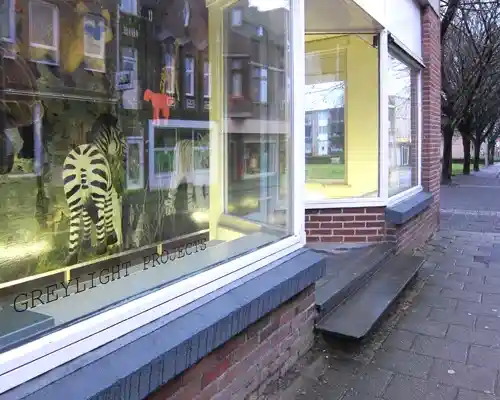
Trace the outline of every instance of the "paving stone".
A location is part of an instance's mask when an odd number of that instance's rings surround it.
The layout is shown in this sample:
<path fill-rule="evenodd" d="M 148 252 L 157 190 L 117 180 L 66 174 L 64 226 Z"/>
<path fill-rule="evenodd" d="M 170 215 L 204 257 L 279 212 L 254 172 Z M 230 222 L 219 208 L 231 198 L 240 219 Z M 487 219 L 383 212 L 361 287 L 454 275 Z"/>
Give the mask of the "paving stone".
<path fill-rule="evenodd" d="M 441 293 L 442 296 L 445 297 L 464 300 L 474 302 L 481 302 L 481 293 L 465 291 L 466 290 L 457 290 L 443 289 Z"/>
<path fill-rule="evenodd" d="M 482 299 L 482 303 L 487 304 L 494 306 L 497 306 L 499 310 L 500 308 L 500 295 L 496 294 L 491 294 L 485 293 L 487 294 L 483 294 Z"/>
<path fill-rule="evenodd" d="M 435 359 L 430 372 L 430 376 L 434 379 L 442 383 L 449 385 L 477 391 L 489 391 L 493 394 L 496 378 L 496 371 L 486 368 L 449 361 Z"/>
<path fill-rule="evenodd" d="M 500 277 L 492 276 L 486 276 L 485 278 L 485 282 L 482 282 L 490 285 L 500 285 Z"/>
<path fill-rule="evenodd" d="M 452 311 L 440 309 L 435 309 L 430 312 L 428 319 L 435 321 L 449 324 L 462 325 L 466 326 L 473 327 L 475 323 L 476 317 L 470 313 L 463 312 L 459 311 Z"/>
<path fill-rule="evenodd" d="M 460 362 L 466 362 L 467 358 L 468 344 L 455 341 L 419 335 L 415 340 L 412 349 L 416 353 L 442 359 Z"/>
<path fill-rule="evenodd" d="M 372 362 L 376 367 L 394 372 L 398 372 L 403 374 L 421 378 L 426 378 L 429 371 L 432 365 L 433 358 L 408 352 L 396 349 L 381 349 L 376 354 Z"/>
<path fill-rule="evenodd" d="M 485 284 L 475 284 L 467 283 L 465 286 L 465 290 L 470 292 L 474 292 L 492 294 L 500 294 L 500 286 Z"/>
<path fill-rule="evenodd" d="M 498 269 L 494 269 L 485 267 L 483 268 L 470 269 L 470 275 L 473 276 L 478 276 L 489 277 L 487 276 L 494 277 L 500 277 L 500 270 Z"/>
<path fill-rule="evenodd" d="M 418 296 L 414 303 L 414 306 L 418 306 L 422 305 L 431 306 L 434 308 L 451 309 L 455 309 L 459 300 L 439 296 L 437 297 L 422 297 Z"/>
<path fill-rule="evenodd" d="M 466 313 L 470 313 L 477 316 L 496 316 L 500 315 L 500 306 L 498 309 L 490 304 L 478 303 L 470 302 L 459 300 L 457 306 L 457 311 Z"/>
<path fill-rule="evenodd" d="M 473 329 L 462 326 L 449 325 L 450 326 L 446 335 L 446 339 L 458 341 L 465 343 L 481 345 L 483 346 L 500 347 L 500 332 L 495 331 L 491 330 Z"/>
<path fill-rule="evenodd" d="M 492 394 L 489 394 L 461 389 L 460 388 L 457 399 L 455 400 L 497 400 L 499 399 Z"/>
<path fill-rule="evenodd" d="M 491 317 L 479 316 L 478 318 L 477 316 L 476 328 L 480 329 L 489 330 L 493 330 L 500 331 L 500 317 Z"/>
<path fill-rule="evenodd" d="M 365 395 L 369 395 L 373 398 L 382 396 L 384 391 L 394 374 L 389 371 L 374 367 L 369 367 L 359 375 L 358 375 L 348 389 L 348 393 L 351 393 L 351 396 L 356 395 L 360 396 Z"/>
<path fill-rule="evenodd" d="M 467 275 L 469 275 L 470 268 L 469 267 L 446 264 L 439 264 L 436 268 L 436 270 L 450 272 L 458 274 Z"/>
<path fill-rule="evenodd" d="M 417 335 L 417 334 L 412 332 L 399 330 L 393 330 L 390 334 L 386 339 L 383 344 L 383 348 L 394 348 L 402 350 L 410 350 Z"/>
<path fill-rule="evenodd" d="M 500 369 L 500 349 L 494 349 L 490 347 L 486 347 L 474 345 L 472 345 L 469 351 L 469 356 L 467 362 L 468 364 L 486 367 L 492 369 Z"/>
<path fill-rule="evenodd" d="M 437 337 L 441 337 L 441 338 L 445 336 L 448 328 L 448 324 L 429 320 L 425 321 L 415 321 L 410 320 L 406 321 L 401 321 L 397 324 L 398 329 L 406 330 L 412 332 L 425 335 Z"/>
<path fill-rule="evenodd" d="M 456 290 L 463 290 L 464 288 L 465 283 L 460 281 L 448 280 L 447 277 L 433 275 L 429 277 L 426 283 L 426 284 L 441 287 L 439 288 L 444 288 Z"/>
<path fill-rule="evenodd" d="M 389 400 L 454 400 L 459 389 L 453 387 L 447 386 L 437 382 L 424 380 L 402 375 L 397 375 L 392 379 L 385 392 L 383 398 Z"/>

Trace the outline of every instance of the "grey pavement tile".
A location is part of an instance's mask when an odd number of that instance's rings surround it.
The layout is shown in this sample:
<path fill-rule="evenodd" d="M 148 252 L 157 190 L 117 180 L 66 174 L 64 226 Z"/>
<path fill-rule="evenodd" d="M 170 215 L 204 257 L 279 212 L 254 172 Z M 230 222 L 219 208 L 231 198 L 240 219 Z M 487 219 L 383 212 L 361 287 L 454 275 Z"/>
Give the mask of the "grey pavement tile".
<path fill-rule="evenodd" d="M 478 391 L 489 391 L 493 394 L 496 378 L 496 372 L 488 368 L 481 367 L 437 359 L 435 359 L 430 372 L 430 376 L 434 379 L 442 383 L 452 386 Z"/>
<path fill-rule="evenodd" d="M 485 283 L 489 285 L 500 285 L 500 277 L 494 276 L 486 276 L 485 278 L 485 282 L 481 282 L 484 283 Z"/>
<path fill-rule="evenodd" d="M 417 334 L 412 332 L 399 330 L 396 329 L 392 331 L 383 343 L 383 348 L 394 348 L 402 350 L 410 350 L 417 335 Z"/>
<path fill-rule="evenodd" d="M 372 362 L 374 366 L 386 370 L 425 379 L 431 368 L 433 360 L 431 357 L 420 355 L 410 352 L 394 349 L 381 349 L 376 353 Z"/>
<path fill-rule="evenodd" d="M 500 349 L 495 349 L 490 347 L 486 347 L 482 346 L 472 345 L 469 351 L 469 356 L 467 362 L 468 364 L 480 366 L 485 367 L 492 369 L 500 369 Z"/>
<path fill-rule="evenodd" d="M 476 327 L 478 329 L 491 330 L 500 331 L 500 317 L 492 317 L 480 316 L 477 318 Z"/>
<path fill-rule="evenodd" d="M 477 284 L 467 283 L 465 286 L 465 290 L 470 292 L 474 292 L 492 294 L 500 294 L 500 286 L 495 285 L 483 284 Z"/>
<path fill-rule="evenodd" d="M 431 274 L 428 278 L 426 284 L 434 286 L 437 286 L 441 288 L 444 288 L 456 290 L 463 290 L 464 288 L 465 283 L 463 281 L 453 280 L 448 280 L 447 277 L 440 276 L 434 275 L 436 274 Z"/>
<path fill-rule="evenodd" d="M 456 400 L 498 400 L 498 397 L 496 397 L 492 394 L 480 392 L 466 390 L 464 389 L 460 389 L 457 397 Z"/>
<path fill-rule="evenodd" d="M 470 302 L 459 300 L 457 306 L 456 310 L 460 312 L 470 313 L 477 316 L 496 316 L 500 315 L 500 308 L 498 309 L 490 304 Z"/>
<path fill-rule="evenodd" d="M 465 291 L 466 290 L 457 290 L 443 289 L 441 294 L 444 298 L 445 297 L 464 300 L 474 302 L 481 302 L 481 293 Z"/>
<path fill-rule="evenodd" d="M 485 267 L 481 268 L 470 269 L 470 275 L 472 276 L 476 276 L 489 277 L 487 276 L 494 277 L 500 277 L 500 269 L 491 268 Z"/>
<path fill-rule="evenodd" d="M 460 266 L 448 264 L 438 264 L 438 265 L 435 270 L 442 271 L 451 272 L 453 273 L 465 275 L 469 275 L 469 270 L 470 272 L 471 268 L 464 266 Z"/>
<path fill-rule="evenodd" d="M 417 336 L 413 344 L 412 349 L 415 353 L 448 360 L 460 362 L 466 362 L 468 349 L 469 345 L 465 343 L 426 336 Z"/>
<path fill-rule="evenodd" d="M 431 320 L 423 321 L 413 321 L 409 320 L 407 321 L 399 321 L 397 326 L 399 330 L 400 329 L 420 334 L 437 337 L 444 337 L 446 334 L 448 328 L 448 324 L 440 322 L 430 321 Z"/>
<path fill-rule="evenodd" d="M 348 388 L 348 393 L 359 395 L 371 395 L 371 398 L 380 397 L 389 383 L 394 374 L 395 373 L 374 367 L 366 367 L 368 368 L 358 375 Z"/>
<path fill-rule="evenodd" d="M 431 297 L 424 297 L 418 296 L 414 302 L 413 306 L 432 306 L 433 308 L 450 309 L 455 309 L 457 305 L 458 301 L 457 299 L 453 299 L 439 296 Z"/>
<path fill-rule="evenodd" d="M 427 318 L 434 321 L 441 322 L 449 324 L 462 325 L 470 327 L 473 327 L 475 323 L 476 317 L 470 313 L 463 312 L 459 311 L 452 311 L 440 309 L 433 309 Z"/>
<path fill-rule="evenodd" d="M 474 329 L 469 328 L 461 326 L 450 325 L 446 337 L 448 339 L 470 344 L 475 344 L 485 346 L 500 347 L 500 332 L 490 330 Z"/>
<path fill-rule="evenodd" d="M 456 281 L 466 283 L 473 283 L 480 284 L 484 283 L 485 278 L 481 275 L 466 275 L 455 273 L 449 273 L 447 277 L 448 280 Z"/>
<path fill-rule="evenodd" d="M 382 398 L 389 400 L 454 400 L 459 389 L 445 385 L 444 385 L 434 381 L 428 381 L 407 376 L 401 375 L 397 375 L 391 380 Z"/>
<path fill-rule="evenodd" d="M 487 293 L 482 295 L 482 303 L 485 304 L 491 305 L 493 307 L 497 306 L 500 310 L 500 295 L 496 294 L 491 294 Z"/>

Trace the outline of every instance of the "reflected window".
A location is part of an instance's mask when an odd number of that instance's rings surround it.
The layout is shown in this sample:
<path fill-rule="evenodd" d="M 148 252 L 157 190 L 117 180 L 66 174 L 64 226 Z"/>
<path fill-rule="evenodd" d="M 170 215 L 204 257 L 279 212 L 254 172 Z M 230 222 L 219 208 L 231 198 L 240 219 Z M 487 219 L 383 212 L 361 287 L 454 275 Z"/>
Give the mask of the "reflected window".
<path fill-rule="evenodd" d="M 240 60 L 233 60 L 231 64 L 231 93 L 233 97 L 243 97 L 243 76 L 242 72 L 243 66 L 243 62 Z"/>
<path fill-rule="evenodd" d="M 195 62 L 193 57 L 186 57 L 185 60 L 184 82 L 185 88 L 185 94 L 189 96 L 194 96 L 195 80 Z"/>
<path fill-rule="evenodd" d="M 209 99 L 210 95 L 210 83 L 211 79 L 210 70 L 210 65 L 208 61 L 204 61 L 203 79 L 204 97 Z"/>
<path fill-rule="evenodd" d="M 86 69 L 99 72 L 105 72 L 105 23 L 103 17 L 92 15 L 87 15 L 84 19 L 84 50 Z"/>
<path fill-rule="evenodd" d="M 253 91 L 254 101 L 264 104 L 267 104 L 268 90 L 268 84 L 267 80 L 268 76 L 268 72 L 267 68 L 263 67 L 254 67 L 253 70 L 252 83 L 253 81 Z"/>
<path fill-rule="evenodd" d="M 0 39 L 9 42 L 13 42 L 15 38 L 15 19 L 14 0 L 0 0 Z"/>
<path fill-rule="evenodd" d="M 58 64 L 59 60 L 59 14 L 57 6 L 44 2 L 35 0 L 31 0 L 29 4 L 30 50 L 31 59 L 35 61 L 51 64 Z"/>
<path fill-rule="evenodd" d="M 120 3 L 120 10 L 123 12 L 131 14 L 137 14 L 137 0 L 121 0 Z"/>
<path fill-rule="evenodd" d="M 237 27 L 242 25 L 242 10 L 238 8 L 234 8 L 231 13 L 231 22 L 232 26 Z"/>
<path fill-rule="evenodd" d="M 168 52 L 165 55 L 165 81 L 163 90 L 169 94 L 173 94 L 175 89 L 175 64 L 173 55 Z"/>

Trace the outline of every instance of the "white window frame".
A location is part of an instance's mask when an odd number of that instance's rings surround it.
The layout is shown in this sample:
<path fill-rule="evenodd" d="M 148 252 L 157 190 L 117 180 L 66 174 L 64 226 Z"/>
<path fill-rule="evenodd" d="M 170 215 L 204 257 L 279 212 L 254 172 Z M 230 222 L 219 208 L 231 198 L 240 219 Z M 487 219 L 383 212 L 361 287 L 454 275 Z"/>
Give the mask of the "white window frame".
<path fill-rule="evenodd" d="M 231 64 L 229 69 L 231 74 L 231 97 L 236 98 L 243 98 L 243 60 L 239 59 L 231 59 Z M 240 92 L 236 93 L 235 89 L 237 85 L 235 85 L 235 76 L 239 77 L 238 87 Z M 234 66 L 237 65 L 237 67 Z"/>
<path fill-rule="evenodd" d="M 260 104 L 264 104 L 264 105 L 268 104 L 268 67 L 260 65 L 252 65 L 251 69 L 252 79 L 252 84 L 255 89 L 255 83 L 258 82 L 258 98 L 254 98 L 253 101 Z"/>
<path fill-rule="evenodd" d="M 15 43 L 16 33 L 16 23 L 15 4 L 15 0 L 8 0 L 8 7 L 9 29 L 9 37 L 2 37 L 1 36 L 0 41 L 11 43 Z"/>
<path fill-rule="evenodd" d="M 40 60 L 36 60 L 32 59 L 31 61 L 42 64 L 55 65 L 59 65 L 60 56 L 59 39 L 60 30 L 59 29 L 59 9 L 57 5 L 47 2 L 40 0 L 30 0 L 28 8 L 29 8 L 29 44 L 30 48 L 35 48 L 49 50 L 54 51 L 55 57 L 55 61 L 51 62 Z M 32 9 L 32 4 L 36 3 L 41 4 L 52 8 L 52 15 L 53 37 L 54 42 L 52 46 L 48 46 L 43 44 L 37 43 L 32 41 L 32 26 L 31 21 L 33 20 Z"/>
<path fill-rule="evenodd" d="M 185 86 L 184 88 L 184 92 L 186 96 L 195 96 L 195 69 L 196 71 L 195 63 L 195 59 L 193 56 L 189 55 L 184 58 L 184 82 L 186 82 L 186 77 L 189 73 L 189 79 L 190 89 L 189 92 Z M 191 67 L 189 70 L 188 65 L 188 60 L 192 63 Z"/>
<path fill-rule="evenodd" d="M 93 14 L 89 14 L 84 16 L 83 22 L 84 36 L 84 57 L 93 59 L 103 61 L 104 68 L 102 69 L 91 68 L 86 66 L 84 70 L 99 72 L 105 72 L 106 68 L 105 58 L 106 46 L 105 36 L 106 24 L 104 17 L 97 15 Z M 88 20 L 91 20 L 100 24 L 102 24 L 103 30 L 100 40 L 100 54 L 88 53 L 86 48 L 87 40 L 87 36 L 85 33 L 85 25 Z"/>
<path fill-rule="evenodd" d="M 121 0 L 120 3 L 120 11 L 126 14 L 135 15 L 137 15 L 138 11 L 138 7 L 137 0 L 130 0 L 132 7 L 131 9 L 125 9 L 123 0 Z"/>
<path fill-rule="evenodd" d="M 309 201 L 305 200 L 305 209 L 311 209 L 365 207 L 371 207 L 390 206 L 407 199 L 424 190 L 421 183 L 422 170 L 421 166 L 422 140 L 422 70 L 418 75 L 418 86 L 417 105 L 419 110 L 418 115 L 417 139 L 418 153 L 418 185 L 411 188 L 394 196 L 389 196 L 388 188 L 389 170 L 389 112 L 389 97 L 386 83 L 389 78 L 389 72 L 390 62 L 389 57 L 388 30 L 385 29 L 380 32 L 379 49 L 379 196 L 374 198 L 355 198 L 327 199 L 315 201 Z M 422 63 L 417 59 L 417 63 Z"/>
<path fill-rule="evenodd" d="M 203 65 L 203 78 L 204 76 L 203 82 L 204 99 L 210 98 L 211 88 L 211 77 L 210 64 L 208 60 L 204 60 Z M 207 84 L 205 84 L 205 79 L 206 81 Z"/>
<path fill-rule="evenodd" d="M 0 354 L 0 394 L 104 345 L 167 314 L 172 312 L 249 274 L 262 268 L 304 246 L 305 242 L 303 191 L 302 185 L 292 185 L 290 193 L 293 220 L 291 235 L 277 242 L 180 281 L 74 324 L 51 333 Z M 294 44 L 290 62 L 292 75 L 289 80 L 296 83 L 291 92 L 292 98 L 290 102 L 292 134 L 290 140 L 293 144 L 290 150 L 294 168 L 289 177 L 290 183 L 305 181 L 304 141 L 304 0 L 291 0 L 292 6 L 290 11 L 292 20 L 291 36 Z M 218 70 L 217 74 L 222 76 L 223 70 Z M 212 130 L 217 131 L 217 126 L 212 126 Z"/>
<path fill-rule="evenodd" d="M 165 93 L 172 95 L 175 91 L 175 78 L 176 80 L 175 71 L 175 58 L 173 54 L 169 51 L 167 51 L 164 56 L 165 62 L 166 77 L 165 86 Z"/>

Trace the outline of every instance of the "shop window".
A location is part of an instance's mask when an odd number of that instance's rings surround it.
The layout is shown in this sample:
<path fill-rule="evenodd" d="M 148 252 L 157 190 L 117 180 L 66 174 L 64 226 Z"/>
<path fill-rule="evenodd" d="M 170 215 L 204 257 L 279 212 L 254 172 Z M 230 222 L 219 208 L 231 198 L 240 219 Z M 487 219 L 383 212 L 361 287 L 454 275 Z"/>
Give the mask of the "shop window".
<path fill-rule="evenodd" d="M 84 44 L 85 68 L 90 71 L 105 72 L 106 67 L 105 64 L 105 22 L 103 18 L 95 15 L 87 15 L 84 19 Z"/>
<path fill-rule="evenodd" d="M 136 15 L 137 13 L 137 0 L 121 0 L 120 3 L 120 10 L 125 13 Z"/>
<path fill-rule="evenodd" d="M 305 95 L 306 121 L 305 133 L 306 189 L 306 199 L 311 202 L 325 203 L 350 198 L 375 198 L 379 196 L 379 129 L 378 50 L 372 47 L 373 35 L 326 35 L 306 34 L 306 91 Z"/>
<path fill-rule="evenodd" d="M 171 2 L 158 2 L 150 11 L 152 20 L 163 21 L 150 36 L 140 28 L 137 36 L 118 35 L 126 27 L 133 29 L 134 19 L 116 12 L 119 3 L 108 5 L 84 2 L 77 8 L 60 3 L 60 10 L 46 2 L 31 0 L 29 25 L 31 47 L 45 53 L 31 52 L 32 59 L 47 63 L 61 62 L 58 68 L 39 64 L 34 80 L 40 96 L 34 101 L 7 103 L 0 111 L 0 143 L 3 157 L 0 175 L 0 324 L 3 328 L 0 353 L 35 339 L 48 344 L 20 349 L 21 359 L 10 358 L 15 375 L 27 381 L 44 372 L 31 364 L 56 366 L 84 353 L 65 351 L 75 343 L 88 343 L 84 352 L 109 341 L 117 325 L 131 330 L 130 319 L 146 318 L 135 327 L 152 321 L 151 310 L 176 310 L 185 297 L 194 302 L 203 290 L 242 272 L 257 261 L 278 253 L 285 255 L 301 246 L 301 233 L 292 218 L 299 213 L 299 204 L 292 202 L 293 183 L 289 176 L 293 166 L 292 86 L 290 10 L 282 8 L 268 11 L 250 10 L 247 0 L 232 2 L 240 12 L 240 23 L 246 13 L 255 17 L 272 36 L 262 44 L 263 54 L 282 52 L 283 68 L 277 74 L 282 84 L 271 99 L 286 108 L 280 113 L 254 112 L 251 106 L 243 119 L 231 115 L 232 97 L 248 97 L 241 103 L 250 105 L 248 56 L 228 60 L 243 36 L 231 27 L 232 9 L 215 2 L 208 10 L 206 0 L 189 0 L 190 17 L 185 28 L 180 13 L 172 13 Z M 270 68 L 258 57 L 257 101 L 268 103 L 267 73 Z M 176 64 L 180 87 L 186 96 L 174 97 Z M 135 13 L 137 4 L 122 1 L 121 11 Z M 172 35 L 183 35 L 172 48 Z M 78 335 L 66 335 L 67 327 Z"/>
<path fill-rule="evenodd" d="M 36 0 L 31 0 L 29 4 L 29 21 L 30 53 L 31 59 L 38 62 L 50 64 L 59 64 L 59 15 L 58 8 L 52 4 Z"/>
<path fill-rule="evenodd" d="M 165 78 L 164 91 L 169 94 L 173 94 L 175 90 L 175 60 L 173 55 L 168 51 L 165 55 L 165 74 L 166 74 Z"/>
<path fill-rule="evenodd" d="M 15 17 L 14 0 L 0 0 L 0 36 L 1 40 L 9 42 L 14 42 L 15 38 Z"/>
<path fill-rule="evenodd" d="M 204 61 L 203 68 L 204 66 L 203 73 L 203 83 L 204 97 L 209 99 L 210 95 L 210 84 L 211 78 L 210 69 L 210 65 L 208 61 Z"/>
<path fill-rule="evenodd" d="M 388 88 L 389 92 L 389 167 L 389 196 L 394 196 L 418 185 L 418 82 L 419 70 L 404 63 L 394 55 L 389 54 L 390 63 Z"/>
<path fill-rule="evenodd" d="M 231 93 L 232 97 L 238 98 L 243 96 L 243 75 L 242 71 L 243 67 L 243 62 L 240 60 L 233 60 L 231 63 Z"/>
<path fill-rule="evenodd" d="M 184 88 L 186 96 L 195 96 L 195 62 L 193 57 L 186 57 L 184 61 Z"/>
<path fill-rule="evenodd" d="M 252 72 L 252 79 L 253 95 L 254 101 L 263 104 L 267 104 L 268 100 L 268 69 L 264 67 L 253 67 Z"/>

